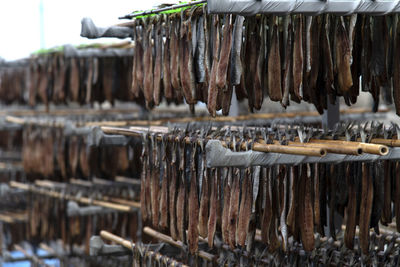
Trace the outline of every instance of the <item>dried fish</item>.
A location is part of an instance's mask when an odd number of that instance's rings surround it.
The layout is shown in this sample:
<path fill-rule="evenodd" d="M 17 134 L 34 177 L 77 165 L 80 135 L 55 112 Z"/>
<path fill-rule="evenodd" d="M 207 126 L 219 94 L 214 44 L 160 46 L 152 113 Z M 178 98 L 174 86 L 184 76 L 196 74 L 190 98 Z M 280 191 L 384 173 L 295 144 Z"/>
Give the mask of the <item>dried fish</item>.
<path fill-rule="evenodd" d="M 210 207 L 209 211 L 208 228 L 208 235 L 207 237 L 208 241 L 208 245 L 211 249 L 212 248 L 214 244 L 214 237 L 216 229 L 217 219 L 217 203 L 218 199 L 217 198 L 218 190 L 218 186 L 217 181 L 219 178 L 217 175 L 217 171 L 215 168 L 212 172 L 213 181 L 211 182 L 211 186 Z"/>
<path fill-rule="evenodd" d="M 282 79 L 283 85 L 282 83 L 283 92 L 282 101 L 282 105 L 285 109 L 289 104 L 289 92 L 294 90 L 290 87 L 293 86 L 292 73 L 293 69 L 292 68 L 292 50 L 293 46 L 292 39 L 293 32 L 290 17 L 288 17 L 287 40 L 286 44 L 284 69 L 283 80 Z"/>
<path fill-rule="evenodd" d="M 213 57 L 209 84 L 208 91 L 208 96 L 207 107 L 210 114 L 214 117 L 216 116 L 218 90 L 218 88 L 216 84 L 216 79 L 218 63 L 219 56 L 220 42 L 219 25 L 219 21 L 218 16 L 214 15 L 213 15 L 212 19 L 213 31 L 212 35 L 213 45 L 212 44 L 213 50 L 213 54 L 212 52 Z"/>
<path fill-rule="evenodd" d="M 154 86 L 153 93 L 153 100 L 155 105 L 157 106 L 160 104 L 162 92 L 161 93 L 162 87 L 161 89 L 162 83 L 161 79 L 162 77 L 162 58 L 163 52 L 162 54 L 163 38 L 161 28 L 161 24 L 162 22 L 160 17 L 158 17 L 154 31 L 154 35 L 155 57 L 154 65 L 153 82 Z"/>
<path fill-rule="evenodd" d="M 251 212 L 252 196 L 252 185 L 250 169 L 248 167 L 245 171 L 243 180 L 242 184 L 241 193 L 242 194 L 240 203 L 238 223 L 236 232 L 237 238 L 237 244 L 244 248 L 247 235 L 250 219 Z"/>
<path fill-rule="evenodd" d="M 196 154 L 197 147 L 197 143 L 193 148 L 192 152 L 191 167 L 190 187 L 188 205 L 189 210 L 188 211 L 188 217 L 189 215 L 188 224 L 188 236 L 189 252 L 193 254 L 197 252 L 198 248 L 199 230 L 198 232 L 199 212 L 198 194 L 197 183 L 197 179 L 195 161 L 197 153 Z"/>
<path fill-rule="evenodd" d="M 391 183 L 392 163 L 388 161 L 384 161 L 384 198 L 382 215 L 381 222 L 384 225 L 391 223 L 392 219 L 391 197 Z"/>
<path fill-rule="evenodd" d="M 196 104 L 196 93 L 195 78 L 193 60 L 192 34 L 192 29 L 191 20 L 193 9 L 189 17 L 185 21 L 183 11 L 181 15 L 180 40 L 180 48 L 179 46 L 180 53 L 179 57 L 180 71 L 180 76 L 182 91 L 186 101 L 189 104 Z"/>
<path fill-rule="evenodd" d="M 270 46 L 268 61 L 268 82 L 269 96 L 272 101 L 282 101 L 281 76 L 276 74 L 281 72 L 281 63 L 279 39 L 279 33 L 277 19 L 275 16 L 272 31 L 271 48 Z"/>
<path fill-rule="evenodd" d="M 164 45 L 162 67 L 163 65 L 163 84 L 164 94 L 167 101 L 172 101 L 174 96 L 172 88 L 171 80 L 171 76 L 172 72 L 170 65 L 171 61 L 171 54 L 170 47 L 171 39 L 170 41 L 171 29 L 171 23 L 168 18 L 165 18 L 166 21 L 163 22 L 162 26 L 165 36 L 165 41 Z"/>
<path fill-rule="evenodd" d="M 236 231 L 239 211 L 240 199 L 240 170 L 234 167 L 233 172 L 232 184 L 230 201 L 229 214 L 229 245 L 233 250 L 236 246 Z"/>
<path fill-rule="evenodd" d="M 337 75 L 338 87 L 338 93 L 342 95 L 346 95 L 352 86 L 353 84 L 351 71 L 350 64 L 350 56 L 351 58 L 348 34 L 344 26 L 343 17 L 336 23 L 335 40 L 336 40 L 334 50 L 335 48 L 335 66 Z"/>
<path fill-rule="evenodd" d="M 224 180 L 223 204 L 222 223 L 221 221 L 222 237 L 223 241 L 227 244 L 229 244 L 229 215 L 230 203 L 231 193 L 232 177 L 232 173 L 233 169 L 229 168 L 227 172 L 227 175 Z"/>
<path fill-rule="evenodd" d="M 369 250 L 369 237 L 370 221 L 372 209 L 373 199 L 373 185 L 372 176 L 370 172 L 369 174 L 369 169 L 367 163 L 362 163 L 362 190 L 361 194 L 360 213 L 359 227 L 360 231 L 360 244 L 361 250 L 363 254 L 368 254 Z"/>
<path fill-rule="evenodd" d="M 304 190 L 304 202 L 302 202 L 302 214 L 301 219 L 302 223 L 301 228 L 301 238 L 303 246 L 305 251 L 312 251 L 314 248 L 314 230 L 313 211 L 311 195 L 311 180 L 309 174 L 309 165 L 303 165 L 302 168 L 302 175 L 301 177 Z"/>
<path fill-rule="evenodd" d="M 349 196 L 348 201 L 345 212 L 346 222 L 346 227 L 344 235 L 344 241 L 347 248 L 353 249 L 354 245 L 354 240 L 356 228 L 356 219 L 357 203 L 357 199 L 356 195 L 357 193 L 355 181 L 356 177 L 352 175 L 356 174 L 351 170 L 356 167 L 351 164 L 347 164 L 346 169 L 346 179 L 348 188 Z"/>
<path fill-rule="evenodd" d="M 144 60 L 143 64 L 144 70 L 144 83 L 143 87 L 144 97 L 146 102 L 146 106 L 149 110 L 154 105 L 153 96 L 154 84 L 153 75 L 153 50 L 152 35 L 154 26 L 151 20 L 145 27 L 144 32 L 143 42 L 144 46 L 144 56 L 143 60 Z"/>
<path fill-rule="evenodd" d="M 295 26 L 293 44 L 293 72 L 292 70 L 293 78 L 293 92 L 291 92 L 291 100 L 295 101 L 295 102 L 299 103 L 302 98 L 301 96 L 303 89 L 303 68 L 304 64 L 303 59 L 303 19 L 302 15 L 296 15 L 294 23 Z"/>
<path fill-rule="evenodd" d="M 216 84 L 219 88 L 224 90 L 226 86 L 228 70 L 229 60 L 231 55 L 232 41 L 232 32 L 233 26 L 232 19 L 232 15 L 226 15 L 223 27 L 222 34 L 223 37 L 220 50 L 220 55 L 216 71 L 217 71 L 216 78 Z"/>

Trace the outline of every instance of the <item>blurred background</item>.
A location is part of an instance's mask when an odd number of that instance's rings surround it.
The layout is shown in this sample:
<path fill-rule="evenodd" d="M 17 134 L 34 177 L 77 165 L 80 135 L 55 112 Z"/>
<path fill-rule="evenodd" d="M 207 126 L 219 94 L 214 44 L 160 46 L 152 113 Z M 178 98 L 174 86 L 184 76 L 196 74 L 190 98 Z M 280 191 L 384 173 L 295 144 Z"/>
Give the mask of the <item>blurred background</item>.
<path fill-rule="evenodd" d="M 135 10 L 147 10 L 161 3 L 172 2 L 156 0 L 138 1 L 117 0 L 109 1 L 87 0 L 82 1 L 76 0 L 22 0 L 6 1 L 2 0 L 0 4 L 0 57 L 6 60 L 13 60 L 29 56 L 33 52 L 45 48 L 50 48 L 61 45 L 68 44 L 82 44 L 104 42 L 113 42 L 111 38 L 92 40 L 80 37 L 80 32 L 81 26 L 80 22 L 83 17 L 91 17 L 97 26 L 109 26 L 122 22 L 117 18 Z"/>

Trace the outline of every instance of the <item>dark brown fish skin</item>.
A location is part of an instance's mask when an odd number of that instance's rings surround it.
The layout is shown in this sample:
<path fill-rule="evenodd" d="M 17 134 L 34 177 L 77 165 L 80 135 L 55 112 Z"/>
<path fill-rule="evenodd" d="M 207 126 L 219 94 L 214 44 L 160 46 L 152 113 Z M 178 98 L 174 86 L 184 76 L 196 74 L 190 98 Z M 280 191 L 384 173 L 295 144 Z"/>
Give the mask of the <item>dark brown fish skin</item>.
<path fill-rule="evenodd" d="M 142 158 L 143 162 L 143 164 L 141 176 L 141 193 L 140 191 L 141 209 L 142 219 L 145 223 L 147 221 L 149 217 L 147 211 L 146 203 L 151 200 L 149 200 L 147 199 L 146 188 L 146 183 L 147 173 L 146 175 L 147 169 L 147 160 Z"/>
<path fill-rule="evenodd" d="M 247 168 L 244 175 L 244 179 L 242 183 L 242 195 L 240 203 L 239 214 L 237 229 L 237 244 L 244 248 L 246 240 L 251 216 L 252 194 L 253 196 L 252 189 L 251 172 L 249 168 Z"/>
<path fill-rule="evenodd" d="M 394 209 L 395 217 L 398 218 L 400 217 L 400 163 L 396 161 L 395 166 L 395 192 L 394 205 Z M 396 220 L 396 226 L 397 232 L 400 232 L 400 222 Z"/>
<path fill-rule="evenodd" d="M 293 79 L 293 91 L 289 93 L 291 93 L 291 100 L 299 103 L 302 98 L 300 93 L 303 87 L 303 67 L 304 63 L 303 56 L 303 19 L 302 15 L 296 15 L 294 32 L 293 45 L 293 67 L 292 71 Z"/>
<path fill-rule="evenodd" d="M 234 168 L 233 173 L 232 185 L 230 201 L 229 214 L 229 245 L 231 249 L 237 248 L 236 247 L 236 229 L 239 211 L 240 197 L 240 170 L 236 168 Z"/>
<path fill-rule="evenodd" d="M 180 76 L 182 91 L 186 101 L 189 105 L 197 102 L 195 98 L 195 94 L 196 90 L 194 69 L 193 62 L 192 39 L 191 16 L 189 16 L 187 20 L 183 21 L 183 19 L 181 24 L 180 41 L 180 45 L 179 49 L 180 53 L 179 57 L 180 71 Z"/>
<path fill-rule="evenodd" d="M 68 93 L 69 97 L 69 100 L 73 102 L 77 102 L 78 101 L 79 93 L 79 69 L 78 62 L 76 58 L 71 58 L 70 61 L 69 89 Z M 39 93 L 41 88 L 39 84 Z"/>
<path fill-rule="evenodd" d="M 303 165 L 302 172 L 302 177 L 301 177 L 304 189 L 304 200 L 302 203 L 302 210 L 301 223 L 302 221 L 301 228 L 301 238 L 304 250 L 307 251 L 312 251 L 314 248 L 315 239 L 314 241 L 314 230 L 313 211 L 311 195 L 311 180 L 307 173 L 306 165 Z"/>
<path fill-rule="evenodd" d="M 281 76 L 281 60 L 279 46 L 280 48 L 279 39 L 279 32 L 277 23 L 274 23 L 272 33 L 271 45 L 268 58 L 268 82 L 269 96 L 272 101 L 282 101 Z"/>
<path fill-rule="evenodd" d="M 138 98 L 141 91 L 142 93 L 144 89 L 144 67 L 143 62 L 144 54 L 143 39 L 146 37 L 145 30 L 146 27 L 142 20 L 142 24 L 141 33 L 138 32 L 139 27 L 136 29 L 137 31 L 137 35 L 135 47 L 135 53 L 137 62 L 136 63 L 136 79 L 138 86 L 139 91 L 137 95 Z"/>
<path fill-rule="evenodd" d="M 336 67 L 338 91 L 340 95 L 346 95 L 353 85 L 353 83 L 350 65 L 350 51 L 348 35 L 346 30 L 341 20 L 337 22 L 336 32 L 335 55 L 335 65 Z"/>
<path fill-rule="evenodd" d="M 153 169 L 152 171 L 150 167 L 146 172 L 145 183 L 145 190 L 146 198 L 145 196 L 146 201 L 144 204 L 146 205 L 147 213 L 148 216 L 147 217 L 149 222 L 153 221 L 152 220 L 152 206 L 151 189 L 151 185 L 152 175 Z M 148 155 L 146 158 L 147 159 L 146 166 L 150 166 L 149 157 Z"/>
<path fill-rule="evenodd" d="M 153 28 L 153 24 L 151 23 L 150 22 L 144 30 L 145 31 L 144 38 L 145 39 L 143 64 L 144 66 L 144 80 L 143 91 L 146 103 L 146 107 L 149 109 L 152 108 L 154 103 L 153 98 L 154 81 L 153 78 L 153 57 L 152 53 L 153 47 L 151 35 L 152 35 Z"/>
<path fill-rule="evenodd" d="M 228 71 L 228 80 L 226 86 L 222 92 L 222 104 L 221 102 L 222 108 L 222 113 L 224 116 L 228 116 L 229 114 L 231 103 L 233 91 L 233 87 L 231 79 L 231 66 L 229 66 Z"/>
<path fill-rule="evenodd" d="M 371 75 L 370 62 L 372 51 L 371 29 L 370 24 L 370 17 L 365 15 L 363 15 L 362 30 L 362 45 L 361 64 L 362 90 L 366 92 L 369 92 L 371 88 Z"/>
<path fill-rule="evenodd" d="M 333 63 L 331 46 L 331 42 L 329 33 L 330 25 L 331 25 L 330 20 L 330 15 L 325 13 L 324 17 L 324 21 L 322 25 L 321 34 L 322 59 L 323 75 L 323 79 L 324 83 L 325 91 L 328 95 L 330 103 L 335 105 L 336 99 L 336 91 L 334 87 L 334 76 Z"/>
<path fill-rule="evenodd" d="M 159 183 L 160 175 L 159 166 L 153 166 L 154 170 L 153 168 L 151 179 L 151 188 L 152 216 L 152 223 L 153 227 L 157 227 L 158 229 L 159 219 L 159 208 L 160 200 L 159 202 L 160 190 Z"/>
<path fill-rule="evenodd" d="M 164 230 L 168 228 L 168 198 L 169 200 L 168 191 L 169 186 L 168 182 L 170 178 L 169 172 L 169 168 L 167 166 L 167 162 L 164 163 L 164 170 L 161 187 L 160 204 L 160 220 L 159 224 L 160 228 Z"/>
<path fill-rule="evenodd" d="M 271 222 L 272 212 L 271 200 L 270 196 L 269 187 L 269 169 L 263 167 L 262 172 L 261 179 L 262 189 L 263 193 L 262 194 L 263 197 L 261 206 L 263 207 L 262 211 L 261 224 L 261 239 L 263 243 L 268 244 L 269 238 L 269 230 Z"/>
<path fill-rule="evenodd" d="M 183 100 L 183 96 L 181 87 L 180 82 L 180 70 L 179 61 L 180 63 L 179 54 L 179 39 L 177 31 L 177 23 L 178 23 L 176 19 L 171 18 L 171 30 L 170 45 L 169 49 L 171 54 L 170 68 L 171 72 L 171 83 L 175 97 L 177 100 L 179 102 Z"/>
<path fill-rule="evenodd" d="M 186 194 L 186 187 L 185 182 L 181 179 L 179 179 L 178 192 L 176 204 L 176 220 L 178 236 L 181 241 L 185 241 L 186 234 L 185 219 L 185 214 Z"/>
<path fill-rule="evenodd" d="M 217 219 L 217 203 L 218 199 L 217 198 L 217 194 L 218 186 L 217 181 L 219 178 L 217 175 L 217 170 L 213 170 L 213 173 L 214 179 L 212 179 L 211 186 L 210 207 L 209 213 L 208 228 L 208 235 L 207 237 L 208 241 L 208 245 L 211 249 L 212 248 L 214 244 L 214 237 L 216 229 Z"/>
<path fill-rule="evenodd" d="M 230 55 L 231 57 L 232 39 L 232 29 L 233 31 L 232 15 L 230 14 L 226 15 L 225 22 L 223 28 L 223 37 L 221 45 L 220 55 L 217 68 L 216 80 L 216 84 L 219 88 L 223 90 L 226 88 L 228 70 Z"/>
<path fill-rule="evenodd" d="M 396 28 L 397 29 L 395 35 L 395 45 L 393 63 L 393 98 L 396 110 L 396 114 L 400 116 L 400 28 L 398 24 Z"/>
<path fill-rule="evenodd" d="M 213 15 L 213 18 L 212 27 L 214 27 L 213 46 L 213 58 L 211 70 L 210 80 L 209 82 L 208 93 L 207 108 L 211 116 L 215 117 L 216 115 L 217 104 L 218 88 L 216 84 L 216 79 L 218 63 L 219 55 L 220 40 L 219 27 L 219 20 L 217 15 Z"/>
<path fill-rule="evenodd" d="M 176 148 L 177 147 L 173 148 L 172 157 L 170 167 L 171 180 L 169 184 L 169 215 L 170 221 L 169 225 L 171 237 L 176 241 L 178 237 L 176 221 L 176 212 L 177 190 L 177 175 L 176 154 L 174 156 L 174 153 L 176 153 Z"/>
<path fill-rule="evenodd" d="M 292 24 L 290 20 L 288 24 L 286 48 L 285 54 L 284 73 L 282 81 L 283 94 L 282 99 L 282 105 L 285 109 L 289 104 L 289 93 L 293 90 L 292 86 L 293 86 L 292 74 L 293 70 L 292 61 L 293 56 L 292 53 L 293 46 L 292 37 L 293 33 Z"/>
<path fill-rule="evenodd" d="M 391 198 L 391 173 L 392 163 L 388 161 L 384 161 L 384 199 L 381 223 L 386 226 L 387 225 L 392 222 Z"/>
<path fill-rule="evenodd" d="M 265 25 L 265 20 L 266 20 L 265 16 L 262 16 L 259 22 L 257 29 L 256 36 L 256 40 L 255 42 L 258 55 L 255 61 L 254 82 L 254 107 L 256 110 L 260 110 L 264 99 L 264 86 L 265 88 L 264 80 L 264 76 L 266 71 L 265 66 L 265 39 L 263 26 Z M 254 51 L 253 54 L 257 54 Z"/>
<path fill-rule="evenodd" d="M 160 104 L 162 92 L 162 82 L 161 78 L 162 74 L 162 54 L 163 38 L 161 28 L 161 18 L 159 18 L 155 28 L 155 35 L 154 39 L 155 47 L 155 56 L 154 67 L 153 80 L 154 86 L 153 97 L 154 103 L 157 107 Z"/>
<path fill-rule="evenodd" d="M 199 230 L 198 232 L 199 212 L 198 193 L 197 188 L 197 184 L 196 169 L 193 162 L 192 164 L 191 171 L 190 191 L 189 194 L 188 206 L 189 210 L 188 212 L 189 214 L 188 225 L 188 236 L 189 252 L 193 254 L 197 252 L 198 248 Z M 196 160 L 193 157 L 192 161 Z"/>
<path fill-rule="evenodd" d="M 135 39 L 134 42 L 134 54 L 133 59 L 132 76 L 131 91 L 135 99 L 139 97 L 141 89 L 140 87 L 137 73 L 140 71 L 142 72 L 144 70 L 138 70 L 143 67 L 140 60 L 138 59 L 143 55 L 142 51 L 143 49 L 141 44 L 139 40 L 139 35 L 137 32 L 137 27 L 136 22 L 133 26 L 133 35 Z"/>
<path fill-rule="evenodd" d="M 290 194 L 289 192 L 290 200 L 289 207 L 287 217 L 287 227 L 288 225 L 289 234 L 294 236 L 296 232 L 296 224 L 295 226 L 296 220 L 295 218 L 296 216 L 297 203 L 298 189 L 297 183 L 298 179 L 297 180 L 298 173 L 297 166 L 294 166 L 290 167 Z"/>
<path fill-rule="evenodd" d="M 269 243 L 268 241 L 269 247 L 269 252 L 273 253 L 274 252 L 281 246 L 281 244 L 278 233 L 278 229 L 279 209 L 280 209 L 279 204 L 279 197 L 277 185 L 277 181 L 276 183 L 277 178 L 275 172 L 271 168 L 270 185 L 271 201 L 272 211 L 272 215 L 271 222 L 269 230 Z"/>
<path fill-rule="evenodd" d="M 209 176 L 208 178 L 209 170 L 205 168 L 202 184 L 201 197 L 199 212 L 199 233 L 202 238 L 207 237 L 208 227 L 209 202 L 210 195 L 209 194 Z"/>
<path fill-rule="evenodd" d="M 344 235 L 344 243 L 348 249 L 353 249 L 354 245 L 354 239 L 356 228 L 356 221 L 357 203 L 357 199 L 356 194 L 357 194 L 355 181 L 353 180 L 356 178 L 351 175 L 350 168 L 354 168 L 351 164 L 347 164 L 346 169 L 346 177 L 349 195 L 348 199 L 348 203 L 346 207 L 345 213 L 346 223 L 346 227 Z"/>
<path fill-rule="evenodd" d="M 228 174 L 224 182 L 224 190 L 223 197 L 224 197 L 223 202 L 222 223 L 221 221 L 222 238 L 224 243 L 229 244 L 229 213 L 230 203 L 231 193 L 232 173 L 232 168 L 228 169 Z"/>
<path fill-rule="evenodd" d="M 171 57 L 170 45 L 171 39 L 170 41 L 171 29 L 171 24 L 167 18 L 167 22 L 163 22 L 163 26 L 165 34 L 165 39 L 163 55 L 163 60 L 162 64 L 163 70 L 163 84 L 164 94 L 167 101 L 172 101 L 174 96 L 171 81 L 171 70 L 170 66 L 171 60 L 170 55 Z"/>
<path fill-rule="evenodd" d="M 369 251 L 369 237 L 370 221 L 372 209 L 373 199 L 373 186 L 372 175 L 369 171 L 369 167 L 368 167 L 367 163 L 362 163 L 362 188 L 360 208 L 360 213 L 359 228 L 360 232 L 359 237 L 360 235 L 360 244 L 361 250 L 363 254 L 367 255 Z"/>
<path fill-rule="evenodd" d="M 352 104 L 355 104 L 359 95 L 360 87 L 360 83 L 359 78 L 361 75 L 361 71 L 362 65 L 361 67 L 362 44 L 362 19 L 361 15 L 357 15 L 357 20 L 353 30 L 353 36 L 350 36 L 350 38 L 353 38 L 352 43 L 352 58 L 353 60 L 351 66 L 353 85 L 349 92 L 349 98 Z"/>
<path fill-rule="evenodd" d="M 320 199 L 319 197 L 320 193 L 319 164 L 317 163 L 313 165 L 314 169 L 314 176 L 313 178 L 314 182 L 313 187 L 314 185 L 314 190 L 313 194 L 314 202 L 313 206 L 314 216 L 314 225 L 316 230 L 320 233 L 322 232 L 321 220 L 320 211 Z"/>

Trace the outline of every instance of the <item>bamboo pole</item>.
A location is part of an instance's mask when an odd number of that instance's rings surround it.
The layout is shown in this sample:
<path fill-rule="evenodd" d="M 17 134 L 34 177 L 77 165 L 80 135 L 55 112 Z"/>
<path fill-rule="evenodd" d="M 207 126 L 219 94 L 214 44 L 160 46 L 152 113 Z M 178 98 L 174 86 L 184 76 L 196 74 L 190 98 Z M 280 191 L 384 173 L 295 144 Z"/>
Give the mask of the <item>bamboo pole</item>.
<path fill-rule="evenodd" d="M 49 196 L 55 198 L 71 200 L 84 204 L 88 205 L 92 205 L 99 206 L 116 210 L 123 212 L 132 212 L 132 207 L 126 205 L 108 202 L 100 200 L 95 200 L 84 197 L 75 197 L 75 196 L 47 190 L 43 188 L 38 188 L 32 185 L 22 183 L 13 181 L 10 181 L 10 186 L 21 189 L 26 191 L 30 191 L 35 193 Z"/>
<path fill-rule="evenodd" d="M 29 254 L 27 251 L 20 246 L 16 244 L 15 243 L 14 248 L 17 250 L 23 253 L 25 257 L 29 259 L 36 264 L 40 266 L 44 266 L 49 267 L 49 265 L 44 263 L 43 261 L 34 255 Z"/>
<path fill-rule="evenodd" d="M 361 148 L 363 152 L 371 154 L 374 154 L 382 156 L 387 155 L 389 151 L 389 148 L 385 145 L 369 143 L 358 142 L 352 141 L 334 140 L 318 139 L 317 139 L 310 139 L 309 142 L 310 143 L 328 144 L 333 146 L 352 147 L 357 147 Z"/>
<path fill-rule="evenodd" d="M 321 148 L 307 147 L 299 147 L 282 145 L 268 144 L 262 144 L 257 142 L 252 145 L 252 150 L 262 152 L 269 152 L 287 154 L 301 155 L 322 157 L 326 155 L 326 150 Z M 131 129 L 119 128 L 103 126 L 104 127 L 100 127 L 105 134 L 117 134 L 129 136 L 141 136 L 142 133 L 146 132 L 152 128 L 135 127 L 135 129 Z M 179 137 L 173 137 L 169 136 L 167 140 L 179 141 Z M 183 139 L 187 144 L 191 144 L 192 142 L 188 136 Z M 241 149 L 246 150 L 246 143 L 241 143 Z M 227 143 L 223 141 L 220 142 L 224 147 L 228 147 Z M 157 135 L 157 138 L 160 142 L 163 138 L 159 135 Z M 165 131 L 165 127 L 158 129 L 161 131 Z"/>
<path fill-rule="evenodd" d="M 99 233 L 102 238 L 120 245 L 130 250 L 132 250 L 136 245 L 132 242 L 124 239 L 107 231 L 103 230 Z M 146 251 L 146 255 L 152 256 L 156 258 L 157 259 L 168 258 L 168 259 L 173 265 L 171 266 L 181 266 L 188 267 L 187 265 L 183 264 L 172 258 L 163 255 L 157 252 L 151 251 L 147 250 L 149 251 Z"/>
<path fill-rule="evenodd" d="M 147 226 L 143 228 L 143 232 L 150 236 L 155 238 L 161 241 L 168 243 L 173 246 L 177 247 L 181 249 L 183 248 L 183 243 L 180 241 L 176 241 L 171 238 L 171 237 L 156 231 L 155 230 Z M 213 260 L 215 256 L 207 252 L 200 250 L 196 253 L 198 253 L 198 256 L 208 261 L 213 261 Z"/>
<path fill-rule="evenodd" d="M 324 149 L 329 153 L 341 154 L 354 155 L 361 155 L 363 152 L 361 146 L 346 146 L 327 143 L 313 143 L 315 142 L 309 143 L 304 143 L 293 141 L 288 141 L 288 145 L 293 146 L 300 147 L 319 148 Z M 274 144 L 279 144 L 279 141 L 274 141 Z"/>

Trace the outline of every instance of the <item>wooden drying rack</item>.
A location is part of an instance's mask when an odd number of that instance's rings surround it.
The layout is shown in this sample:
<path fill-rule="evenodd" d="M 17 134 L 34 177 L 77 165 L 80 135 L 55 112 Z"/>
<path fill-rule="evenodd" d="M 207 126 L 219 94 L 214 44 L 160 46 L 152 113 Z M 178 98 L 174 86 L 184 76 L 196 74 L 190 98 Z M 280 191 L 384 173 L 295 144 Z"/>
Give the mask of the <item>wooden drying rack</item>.
<path fill-rule="evenodd" d="M 104 230 L 100 231 L 100 236 L 104 239 L 113 242 L 122 246 L 130 250 L 132 250 L 136 245 L 136 244 L 130 241 Z M 188 267 L 188 265 L 183 264 L 174 259 L 171 258 L 163 255 L 158 252 L 148 250 L 145 252 L 146 256 L 150 256 L 155 257 L 156 260 L 161 259 L 168 259 L 170 265 L 173 266 L 181 266 Z"/>
<path fill-rule="evenodd" d="M 130 205 L 110 202 L 103 200 L 92 199 L 85 197 L 77 197 L 73 195 L 67 194 L 62 193 L 28 184 L 12 181 L 8 184 L 12 187 L 31 192 L 44 195 L 55 198 L 75 201 L 84 204 L 89 205 L 93 205 L 111 209 L 122 212 L 131 212 L 135 209 L 140 208 L 140 203 L 131 201 L 129 201 Z M 39 182 L 40 185 L 45 185 L 46 181 L 44 182 Z M 112 199 L 114 198 L 109 198 Z"/>
<path fill-rule="evenodd" d="M 383 156 L 388 154 L 389 148 L 384 145 L 349 141 L 323 140 L 316 139 L 309 143 L 302 143 L 298 141 L 288 142 L 288 145 L 282 145 L 277 141 L 272 144 L 266 144 L 264 140 L 258 139 L 252 145 L 252 150 L 262 152 L 269 152 L 287 154 L 311 156 L 323 157 L 328 153 L 334 153 L 352 155 L 360 155 L 364 153 L 374 154 Z M 117 134 L 129 136 L 142 136 L 142 134 L 148 132 L 156 134 L 163 133 L 168 133 L 168 127 L 130 127 L 129 129 L 103 126 L 101 129 L 106 134 Z M 225 147 L 233 148 L 233 145 L 227 137 L 225 141 L 221 141 L 222 145 Z M 247 143 L 242 141 L 240 149 L 247 150 Z M 183 140 L 189 145 L 192 141 L 189 137 L 185 137 Z M 179 141 L 179 137 L 173 137 L 169 136 L 168 140 Z M 162 136 L 157 134 L 157 140 L 162 141 Z"/>

